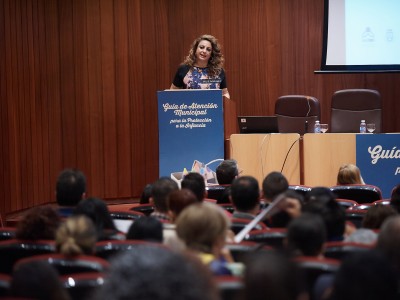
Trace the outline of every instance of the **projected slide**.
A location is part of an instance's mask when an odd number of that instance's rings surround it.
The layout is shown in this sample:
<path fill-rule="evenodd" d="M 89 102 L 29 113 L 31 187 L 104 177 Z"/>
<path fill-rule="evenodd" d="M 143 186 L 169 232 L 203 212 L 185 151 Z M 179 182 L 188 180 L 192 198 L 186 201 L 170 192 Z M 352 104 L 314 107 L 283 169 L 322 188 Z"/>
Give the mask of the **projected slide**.
<path fill-rule="evenodd" d="M 373 64 L 371 65 L 382 64 L 400 64 L 400 4 L 400 0 L 381 0 L 377 1 L 355 0 L 347 0 L 345 6 L 346 64 L 354 65 Z"/>
<path fill-rule="evenodd" d="M 326 0 L 325 5 L 328 5 L 325 23 L 325 35 L 324 40 L 325 44 L 324 48 L 326 52 L 322 54 L 324 58 L 323 65 L 330 66 L 362 66 L 366 65 L 375 66 L 392 66 L 400 65 L 400 0 Z"/>

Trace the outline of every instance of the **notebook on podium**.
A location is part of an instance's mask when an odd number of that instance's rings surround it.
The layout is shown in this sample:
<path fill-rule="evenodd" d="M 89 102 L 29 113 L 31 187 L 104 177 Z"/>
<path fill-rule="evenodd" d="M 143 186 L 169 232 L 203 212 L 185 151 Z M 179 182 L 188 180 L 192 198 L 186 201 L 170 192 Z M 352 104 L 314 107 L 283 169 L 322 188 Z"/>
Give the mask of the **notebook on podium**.
<path fill-rule="evenodd" d="M 239 130 L 241 134 L 248 133 L 278 133 L 279 131 L 277 117 L 275 116 L 237 116 L 238 120 Z"/>

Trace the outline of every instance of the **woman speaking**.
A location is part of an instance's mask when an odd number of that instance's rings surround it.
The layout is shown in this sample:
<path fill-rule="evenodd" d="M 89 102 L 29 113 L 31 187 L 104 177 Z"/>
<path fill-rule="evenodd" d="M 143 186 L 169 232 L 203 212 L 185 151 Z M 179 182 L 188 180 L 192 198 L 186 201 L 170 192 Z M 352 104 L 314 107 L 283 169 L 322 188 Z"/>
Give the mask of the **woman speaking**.
<path fill-rule="evenodd" d="M 230 98 L 226 82 L 225 73 L 223 67 L 224 58 L 221 52 L 221 48 L 216 38 L 211 35 L 202 35 L 194 41 L 187 56 L 177 71 L 170 89 L 221 89 L 223 96 L 229 99 Z"/>

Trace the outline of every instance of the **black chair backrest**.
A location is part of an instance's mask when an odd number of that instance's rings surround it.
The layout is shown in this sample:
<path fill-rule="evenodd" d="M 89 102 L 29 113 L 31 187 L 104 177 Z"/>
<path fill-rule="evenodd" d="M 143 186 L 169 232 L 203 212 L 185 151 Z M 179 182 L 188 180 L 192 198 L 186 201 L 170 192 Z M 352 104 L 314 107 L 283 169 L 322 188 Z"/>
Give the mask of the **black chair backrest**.
<path fill-rule="evenodd" d="M 14 227 L 4 227 L 0 228 L 0 241 L 5 240 L 14 239 L 15 237 L 16 228 Z"/>
<path fill-rule="evenodd" d="M 286 237 L 287 233 L 287 229 L 285 228 L 267 228 L 269 229 L 258 230 L 254 230 L 249 233 L 245 238 L 246 241 L 253 241 L 258 243 L 262 243 L 277 249 L 282 249 L 283 247 L 283 242 Z"/>
<path fill-rule="evenodd" d="M 77 273 L 66 275 L 60 277 L 62 284 L 66 289 L 70 295 L 71 299 L 77 300 L 81 300 L 92 299 L 93 294 L 103 285 L 106 279 L 105 275 L 103 273 L 93 272 L 88 273 Z"/>
<path fill-rule="evenodd" d="M 314 125 L 316 120 L 320 120 L 320 104 L 318 99 L 314 97 L 302 95 L 286 95 L 278 98 L 275 104 L 275 114 L 278 120 L 279 133 L 296 133 L 303 134 L 307 132 L 313 132 Z"/>
<path fill-rule="evenodd" d="M 217 200 L 218 205 L 219 204 L 226 203 L 230 203 L 229 196 L 230 186 L 220 185 L 216 185 L 214 186 L 207 186 L 206 188 L 207 194 L 207 198 Z"/>
<path fill-rule="evenodd" d="M 376 128 L 374 133 L 380 133 L 382 129 L 382 120 L 381 116 L 382 112 L 381 101 L 381 97 L 379 92 L 375 90 L 365 89 L 348 89 L 335 92 L 332 97 L 331 106 L 331 118 L 330 131 L 333 133 L 337 133 L 341 132 L 346 133 L 358 133 L 361 120 L 365 120 L 368 123 L 375 123 Z"/>
<path fill-rule="evenodd" d="M 378 187 L 371 185 L 337 185 L 339 186 L 334 186 L 330 188 L 333 193 L 338 197 L 336 198 L 354 200 L 360 204 L 367 203 L 371 203 L 377 200 L 382 200 L 382 195 L 381 191 Z"/>
<path fill-rule="evenodd" d="M 95 256 L 108 260 L 112 259 L 113 256 L 119 253 L 132 250 L 139 246 L 143 246 L 143 245 L 151 247 L 166 247 L 159 243 L 140 240 L 110 240 L 108 241 L 100 241 L 96 243 L 95 248 Z"/>
<path fill-rule="evenodd" d="M 87 255 L 79 255 L 75 257 L 66 257 L 65 255 L 56 253 L 57 254 L 50 254 L 38 255 L 30 257 L 25 258 L 20 260 L 15 264 L 15 268 L 23 264 L 32 262 L 33 261 L 43 261 L 48 263 L 52 266 L 58 271 L 59 275 L 65 275 L 77 273 L 96 272 L 106 272 L 109 267 L 109 262 L 101 258 L 95 256 Z"/>
<path fill-rule="evenodd" d="M 374 248 L 374 245 L 370 245 L 358 243 L 346 242 L 327 242 L 329 243 L 325 243 L 324 252 L 324 256 L 328 258 L 339 259 L 337 260 L 342 260 L 347 256 L 350 254 L 357 253 L 363 251 L 368 251 Z"/>
<path fill-rule="evenodd" d="M 153 211 L 154 213 L 154 206 L 153 206 L 150 204 L 142 204 L 135 206 L 130 209 L 130 210 L 142 213 L 147 216 L 149 216 Z"/>
<path fill-rule="evenodd" d="M 14 265 L 18 260 L 36 255 L 44 254 L 48 254 L 55 253 L 56 250 L 54 242 L 50 241 L 22 241 L 14 239 L 2 241 L 0 243 L 0 273 L 11 274 Z"/>

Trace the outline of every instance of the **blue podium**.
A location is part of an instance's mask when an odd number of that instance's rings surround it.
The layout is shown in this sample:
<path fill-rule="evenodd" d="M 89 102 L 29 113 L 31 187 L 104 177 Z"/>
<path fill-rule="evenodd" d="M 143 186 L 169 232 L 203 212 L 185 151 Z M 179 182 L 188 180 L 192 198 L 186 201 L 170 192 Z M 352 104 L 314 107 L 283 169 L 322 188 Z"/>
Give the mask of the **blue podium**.
<path fill-rule="evenodd" d="M 224 159 L 224 125 L 222 91 L 218 90 L 167 90 L 158 92 L 158 116 L 159 138 L 159 176 L 166 176 L 171 177 L 179 182 L 184 170 L 191 171 L 193 167 L 196 171 L 213 173 L 218 161 Z"/>

